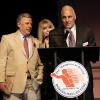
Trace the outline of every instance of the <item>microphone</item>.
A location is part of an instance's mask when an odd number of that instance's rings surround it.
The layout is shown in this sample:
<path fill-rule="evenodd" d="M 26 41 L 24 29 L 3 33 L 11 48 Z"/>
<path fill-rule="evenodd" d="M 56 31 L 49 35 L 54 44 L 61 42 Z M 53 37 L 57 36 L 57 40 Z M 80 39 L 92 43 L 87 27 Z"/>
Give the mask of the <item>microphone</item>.
<path fill-rule="evenodd" d="M 46 41 L 45 40 L 45 39 L 49 39 L 49 35 L 45 36 L 43 36 L 43 41 L 42 42 Z"/>
<path fill-rule="evenodd" d="M 68 28 L 65 30 L 70 33 L 72 31 L 70 30 L 72 29 Z"/>
<path fill-rule="evenodd" d="M 64 35 L 65 39 L 66 39 L 71 30 L 69 29 L 65 29 L 65 31 Z"/>

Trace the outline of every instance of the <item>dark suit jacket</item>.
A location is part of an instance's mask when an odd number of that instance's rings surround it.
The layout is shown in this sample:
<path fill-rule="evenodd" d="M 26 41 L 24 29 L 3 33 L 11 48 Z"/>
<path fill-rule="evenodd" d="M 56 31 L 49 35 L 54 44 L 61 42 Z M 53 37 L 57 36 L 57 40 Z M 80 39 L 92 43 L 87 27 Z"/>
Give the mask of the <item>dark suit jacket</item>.
<path fill-rule="evenodd" d="M 83 43 L 88 42 L 88 46 L 95 46 L 96 44 L 93 32 L 89 29 L 91 28 L 86 27 L 82 25 L 82 26 L 77 25 L 76 28 L 76 47 L 82 47 Z M 58 28 L 57 28 L 50 32 L 50 38 L 49 43 L 50 41 L 50 47 L 68 47 L 66 43 L 66 40 L 64 36 L 64 28 L 62 27 Z"/>

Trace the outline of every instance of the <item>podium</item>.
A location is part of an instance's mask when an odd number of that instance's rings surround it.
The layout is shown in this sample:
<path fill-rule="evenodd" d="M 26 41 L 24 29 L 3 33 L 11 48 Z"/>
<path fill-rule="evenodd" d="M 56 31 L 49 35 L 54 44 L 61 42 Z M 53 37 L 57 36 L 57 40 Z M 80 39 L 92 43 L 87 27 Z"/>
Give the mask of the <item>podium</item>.
<path fill-rule="evenodd" d="M 48 67 L 48 71 L 49 69 L 53 69 L 51 70 L 53 71 L 57 65 L 65 61 L 76 61 L 84 65 L 85 66 L 89 63 L 90 66 L 90 61 L 95 62 L 99 60 L 99 50 L 100 48 L 98 47 L 72 47 L 70 48 L 40 48 L 38 49 L 39 55 L 41 60 L 44 65 L 47 64 L 48 66 L 48 64 L 52 65 Z M 56 100 L 58 100 L 58 96 L 56 95 L 56 91 L 55 93 L 56 97 L 55 95 Z M 86 68 L 86 69 L 88 73 L 88 68 Z M 47 76 L 45 77 L 49 77 L 51 76 Z M 89 70 L 91 69 L 92 71 L 91 67 Z M 45 65 L 44 68 L 45 70 Z M 51 90 L 50 92 L 52 92 Z M 52 82 L 51 83 L 52 85 Z"/>

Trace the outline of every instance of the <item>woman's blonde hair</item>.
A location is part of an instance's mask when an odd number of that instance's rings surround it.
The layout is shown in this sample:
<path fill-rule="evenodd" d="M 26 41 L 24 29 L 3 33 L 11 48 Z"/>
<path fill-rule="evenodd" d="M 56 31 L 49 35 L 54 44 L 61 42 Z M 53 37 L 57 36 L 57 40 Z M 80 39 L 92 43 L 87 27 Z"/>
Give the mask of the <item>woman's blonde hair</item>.
<path fill-rule="evenodd" d="M 44 24 L 48 24 L 52 26 L 51 27 L 53 30 L 55 28 L 53 23 L 48 19 L 44 19 L 40 21 L 38 25 L 38 38 L 41 43 L 42 43 L 43 37 L 43 32 L 42 34 L 43 30 L 43 26 Z"/>

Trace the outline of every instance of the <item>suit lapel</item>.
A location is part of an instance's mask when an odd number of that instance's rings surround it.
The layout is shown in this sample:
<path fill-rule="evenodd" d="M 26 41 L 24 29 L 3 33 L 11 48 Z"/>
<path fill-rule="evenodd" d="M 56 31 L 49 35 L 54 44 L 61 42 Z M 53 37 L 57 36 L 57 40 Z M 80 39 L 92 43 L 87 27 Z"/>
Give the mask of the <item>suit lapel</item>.
<path fill-rule="evenodd" d="M 35 48 L 34 44 L 34 40 L 32 36 L 30 38 L 30 41 L 31 39 L 30 44 L 31 46 L 29 47 L 31 47 L 29 51 L 29 60 L 32 56 Z"/>
<path fill-rule="evenodd" d="M 14 38 L 16 42 L 16 43 L 19 47 L 19 48 L 26 58 L 27 58 L 26 54 L 23 43 L 21 40 L 20 35 L 19 36 L 18 32 L 15 33 L 15 38 Z"/>
<path fill-rule="evenodd" d="M 65 35 L 64 28 L 62 27 L 60 31 L 62 32 L 60 32 L 61 36 L 61 41 L 59 41 L 62 47 L 68 47 L 68 44 L 67 46 Z M 67 33 L 67 35 L 68 35 L 68 34 Z"/>
<path fill-rule="evenodd" d="M 76 47 L 81 47 L 82 45 L 82 36 L 81 38 L 82 34 L 81 29 L 79 26 L 76 26 L 77 30 L 76 28 Z"/>

